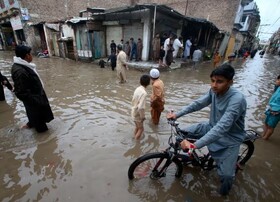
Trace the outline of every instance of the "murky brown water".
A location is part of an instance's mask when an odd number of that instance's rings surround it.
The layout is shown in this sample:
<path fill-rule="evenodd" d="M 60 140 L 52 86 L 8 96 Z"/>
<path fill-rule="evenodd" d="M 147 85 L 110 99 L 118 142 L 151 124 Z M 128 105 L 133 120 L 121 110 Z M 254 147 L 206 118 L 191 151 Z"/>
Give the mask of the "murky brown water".
<path fill-rule="evenodd" d="M 134 90 L 139 84 L 140 71 L 130 69 L 128 73 L 128 83 L 124 85 L 119 85 L 116 80 L 116 72 L 112 72 L 109 68 L 101 69 L 93 64 L 77 62 L 55 58 L 34 58 L 41 76 L 56 119 L 50 123 L 47 134 L 37 134 L 32 130 L 20 130 L 19 126 L 27 122 L 23 105 L 9 90 L 5 90 L 7 102 L 0 102 L 0 201 L 7 201 L 116 201 L 278 201 L 280 192 L 279 171 L 280 161 L 279 148 L 280 142 L 279 125 L 270 141 L 257 140 L 254 155 L 244 170 L 238 174 L 229 198 L 220 198 L 213 194 L 219 184 L 215 171 L 207 172 L 202 172 L 198 169 L 186 168 L 182 179 L 160 182 L 152 182 L 147 186 L 138 186 L 128 180 L 127 175 L 127 170 L 131 162 L 142 154 L 166 148 L 170 130 L 163 116 L 159 124 L 158 128 L 150 124 L 150 116 L 147 108 L 147 120 L 145 124 L 145 138 L 138 143 L 133 140 L 132 135 L 134 126 L 130 118 L 130 102 Z M 246 122 L 247 127 L 262 131 L 263 112 L 273 89 L 274 80 L 279 73 L 280 63 L 279 58 L 268 56 L 261 58 L 257 54 L 254 59 L 249 59 L 243 63 L 239 61 L 235 64 L 237 71 L 234 86 L 238 88 L 246 95 L 248 103 L 248 110 Z M 161 77 L 166 87 L 166 111 L 170 109 L 178 110 L 183 106 L 204 93 L 209 89 L 209 75 L 212 69 L 211 64 L 205 63 L 196 71 L 186 68 L 162 72 Z M 207 120 L 209 109 L 205 109 L 199 112 L 184 117 L 178 120 L 185 124 Z M 0 52 L 0 68 L 3 74 L 9 76 L 13 53 Z M 149 86 L 148 93 L 152 92 Z"/>

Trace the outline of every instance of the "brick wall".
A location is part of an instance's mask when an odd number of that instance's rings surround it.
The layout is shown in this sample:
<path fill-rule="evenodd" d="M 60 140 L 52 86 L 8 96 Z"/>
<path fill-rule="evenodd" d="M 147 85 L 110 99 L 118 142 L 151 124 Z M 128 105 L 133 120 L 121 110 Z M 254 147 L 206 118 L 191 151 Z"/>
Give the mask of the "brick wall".
<path fill-rule="evenodd" d="M 233 27 L 235 17 L 238 10 L 240 0 L 234 0 L 230 1 L 226 0 L 209 0 L 205 1 L 203 0 L 199 0 L 200 4 L 200 5 L 194 2 L 193 0 L 192 3 L 188 9 L 187 15 L 189 15 L 193 16 L 207 19 L 209 15 L 209 21 L 213 22 L 219 29 L 231 32 L 231 31 Z"/>
<path fill-rule="evenodd" d="M 44 1 L 40 0 L 24 1 L 24 0 L 20 2 L 22 8 L 28 8 L 29 13 L 31 16 L 33 22 L 51 21 L 55 21 L 63 19 L 66 17 L 70 17 L 79 16 L 79 12 L 86 9 L 87 7 L 94 8 L 110 8 L 130 5 L 131 0 L 103 0 L 104 1 L 96 0 L 46 0 Z"/>
<path fill-rule="evenodd" d="M 202 18 L 206 19 L 209 18 L 209 21 L 213 22 L 220 30 L 224 30 L 230 32 L 232 30 L 237 10 L 238 12 L 238 7 L 241 0 L 153 0 L 149 1 L 145 0 L 140 0 L 139 3 L 151 3 L 164 4 L 168 6 L 173 8 L 182 14 L 191 17 Z"/>
<path fill-rule="evenodd" d="M 219 29 L 231 32 L 233 26 L 234 20 L 238 7 L 240 0 L 172 0 L 104 0 L 103 1 L 97 0 L 49 0 L 45 1 L 39 0 L 34 0 L 30 1 L 21 1 L 22 7 L 28 8 L 32 18 L 32 21 L 38 22 L 43 21 L 54 21 L 68 17 L 78 16 L 80 11 L 84 10 L 88 7 L 95 8 L 111 8 L 115 7 L 128 6 L 137 3 L 139 4 L 150 3 L 164 4 L 173 8 L 183 14 L 184 16 L 185 12 L 187 16 L 208 19 L 215 24 Z"/>

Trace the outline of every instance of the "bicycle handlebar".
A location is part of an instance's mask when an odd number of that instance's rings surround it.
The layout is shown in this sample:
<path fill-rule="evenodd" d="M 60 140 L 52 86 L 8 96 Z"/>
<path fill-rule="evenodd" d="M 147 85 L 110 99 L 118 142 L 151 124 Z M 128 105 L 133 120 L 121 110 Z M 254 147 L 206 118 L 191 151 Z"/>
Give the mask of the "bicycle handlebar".
<path fill-rule="evenodd" d="M 170 126 L 174 126 L 174 127 L 179 125 L 179 123 L 177 123 L 175 119 L 167 118 L 168 124 L 172 125 Z"/>
<path fill-rule="evenodd" d="M 168 124 L 169 124 L 173 127 L 175 128 L 177 135 L 176 134 L 177 138 L 178 138 L 182 141 L 183 139 L 187 139 L 191 141 L 195 141 L 196 139 L 192 137 L 192 138 L 185 137 L 187 136 L 186 132 L 181 130 L 178 125 L 180 124 L 174 119 L 169 118 L 168 120 L 167 118 Z M 246 136 L 244 141 L 250 140 L 251 141 L 255 141 L 255 140 L 260 138 L 261 136 L 260 134 L 255 131 L 251 129 L 249 129 L 244 132 L 246 132 Z"/>

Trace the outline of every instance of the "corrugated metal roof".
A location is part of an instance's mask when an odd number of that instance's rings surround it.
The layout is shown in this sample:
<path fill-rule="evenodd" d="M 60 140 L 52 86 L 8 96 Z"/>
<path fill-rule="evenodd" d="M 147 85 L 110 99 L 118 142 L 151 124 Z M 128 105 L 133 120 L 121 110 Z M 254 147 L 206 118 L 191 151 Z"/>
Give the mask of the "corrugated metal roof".
<path fill-rule="evenodd" d="M 182 15 L 182 14 L 170 7 L 165 5 L 153 4 L 137 4 L 133 6 L 128 6 L 112 8 L 111 9 L 97 8 L 88 8 L 84 11 L 80 11 L 83 12 L 88 12 L 92 13 L 92 17 L 94 18 L 99 16 L 105 16 L 109 14 L 118 14 L 130 12 L 134 12 L 148 9 L 150 10 L 154 10 L 156 6 L 157 12 L 159 12 L 165 14 L 174 18 L 184 20 L 184 19 L 188 21 L 202 23 L 206 24 L 217 30 L 219 30 L 215 25 L 215 24 L 205 19 L 201 18 L 196 18 Z M 79 18 L 75 17 L 70 20 L 66 21 L 68 22 L 75 23 L 82 21 L 90 19 L 88 18 Z"/>
<path fill-rule="evenodd" d="M 156 6 L 157 11 L 179 19 L 185 19 L 189 21 L 203 23 L 207 24 L 217 30 L 219 30 L 214 23 L 202 18 L 197 18 L 185 16 L 180 13 L 172 8 L 165 5 L 151 4 L 137 4 L 139 5 L 120 7 L 114 8 L 105 10 L 104 15 L 108 14 L 121 13 L 128 12 L 132 12 L 147 9 L 153 10 Z"/>
<path fill-rule="evenodd" d="M 105 10 L 105 14 L 117 13 L 130 12 L 142 10 L 147 9 L 154 9 L 156 6 L 157 11 L 159 11 L 163 13 L 167 13 L 175 17 L 180 18 L 184 17 L 183 15 L 171 8 L 165 5 L 151 4 L 140 4 L 132 6 L 119 7 Z"/>

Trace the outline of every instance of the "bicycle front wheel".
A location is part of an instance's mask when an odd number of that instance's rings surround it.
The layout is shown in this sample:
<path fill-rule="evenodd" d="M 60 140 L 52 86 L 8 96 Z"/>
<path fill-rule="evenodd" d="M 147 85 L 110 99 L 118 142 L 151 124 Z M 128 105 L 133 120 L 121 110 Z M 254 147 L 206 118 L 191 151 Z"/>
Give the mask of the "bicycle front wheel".
<path fill-rule="evenodd" d="M 245 165 L 245 164 L 251 157 L 254 151 L 254 145 L 252 141 L 249 140 L 244 142 L 240 145 L 240 148 L 238 158 L 238 164 L 241 165 Z"/>
<path fill-rule="evenodd" d="M 132 179 L 136 178 L 137 179 L 147 178 L 154 179 L 159 179 L 163 177 L 169 178 L 173 178 L 175 177 L 179 178 L 181 176 L 183 169 L 183 167 L 180 161 L 176 158 L 171 159 L 167 153 L 163 153 L 157 152 L 158 153 L 153 153 L 147 154 L 135 160 L 130 166 L 128 172 L 128 178 L 132 180 Z"/>

